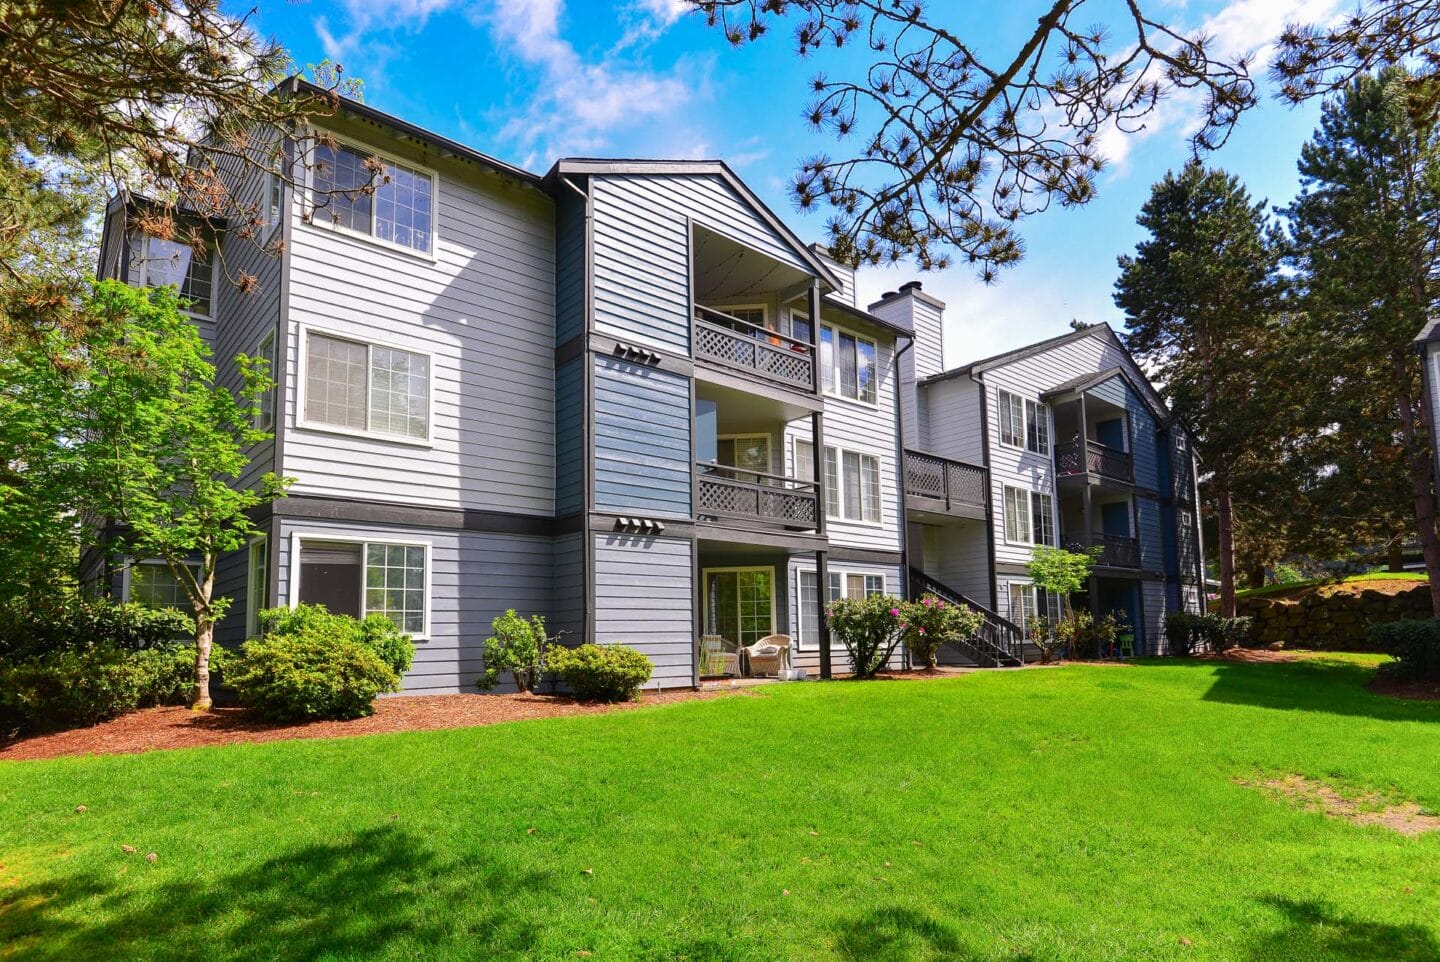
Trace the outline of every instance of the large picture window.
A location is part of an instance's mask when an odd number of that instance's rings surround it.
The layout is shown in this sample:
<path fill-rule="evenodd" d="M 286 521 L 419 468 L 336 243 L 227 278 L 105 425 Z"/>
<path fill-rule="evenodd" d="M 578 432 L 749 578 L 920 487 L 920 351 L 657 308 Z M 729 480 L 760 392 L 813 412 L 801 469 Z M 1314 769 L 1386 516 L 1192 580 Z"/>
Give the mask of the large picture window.
<path fill-rule="evenodd" d="M 822 324 L 821 335 L 820 358 L 823 390 L 827 394 L 874 404 L 877 397 L 877 349 L 874 341 Z"/>
<path fill-rule="evenodd" d="M 209 245 L 199 250 L 179 241 L 137 234 L 129 237 L 129 281 L 132 286 L 153 287 L 176 286 L 185 302 L 183 308 L 190 316 L 205 319 L 213 318 L 214 260 Z"/>
<path fill-rule="evenodd" d="M 998 410 L 1001 442 L 1006 445 L 1023 448 L 1034 453 L 1046 455 L 1050 454 L 1050 433 L 1048 404 L 1023 398 L 1008 391 L 1000 390 Z"/>
<path fill-rule="evenodd" d="M 373 542 L 347 542 L 304 538 L 299 543 L 299 585 L 295 595 L 299 603 L 324 605 L 328 611 L 360 618 L 373 614 L 383 614 L 402 630 L 416 636 L 425 635 L 428 590 L 426 547 L 422 545 Z"/>
<path fill-rule="evenodd" d="M 153 608 L 168 608 L 177 609 L 189 614 L 194 609 L 188 594 L 167 563 L 158 559 L 146 559 L 132 563 L 128 571 L 128 586 L 125 599 Z M 186 567 L 198 578 L 199 568 L 198 563 L 187 563 Z"/>
<path fill-rule="evenodd" d="M 435 180 L 431 174 L 388 158 L 379 158 L 384 172 L 376 177 L 372 172 L 369 153 L 344 144 L 321 143 L 316 145 L 311 179 L 315 217 L 343 229 L 371 236 L 383 242 L 429 254 L 433 249 Z M 365 189 L 374 182 L 374 191 Z"/>
<path fill-rule="evenodd" d="M 825 446 L 825 471 L 827 516 L 833 519 L 877 524 L 881 523 L 880 482 L 880 459 L 876 456 L 829 446 Z M 809 445 L 805 444 L 805 454 L 809 452 Z"/>
<path fill-rule="evenodd" d="M 1023 489 L 1004 486 L 1004 533 L 1006 542 L 1018 544 L 1028 544 L 1033 543 L 1031 511 L 1032 505 L 1030 493 Z"/>
<path fill-rule="evenodd" d="M 307 336 L 304 420 L 309 424 L 418 440 L 429 439 L 430 361 L 426 355 L 309 332 Z"/>
<path fill-rule="evenodd" d="M 1033 491 L 1031 497 L 1031 512 L 1032 532 L 1034 543 L 1039 545 L 1058 546 L 1058 540 L 1056 531 L 1052 495 Z"/>

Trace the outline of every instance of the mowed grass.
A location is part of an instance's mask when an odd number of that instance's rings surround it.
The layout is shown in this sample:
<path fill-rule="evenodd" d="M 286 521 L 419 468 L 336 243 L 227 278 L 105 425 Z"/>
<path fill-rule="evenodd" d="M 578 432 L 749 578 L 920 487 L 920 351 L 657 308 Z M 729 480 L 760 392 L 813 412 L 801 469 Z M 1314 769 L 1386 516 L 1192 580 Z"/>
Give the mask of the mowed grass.
<path fill-rule="evenodd" d="M 32 960 L 181 959 L 994 959 L 1433 960 L 1440 956 L 1440 834 L 1412 838 L 1303 811 L 1236 783 L 1263 773 L 1298 773 L 1341 785 L 1380 789 L 1440 810 L 1440 705 L 1392 701 L 1363 691 L 1370 658 L 1288 664 L 1151 663 L 974 674 L 940 681 L 807 684 L 641 711 L 451 731 L 0 765 L 0 957 Z"/>

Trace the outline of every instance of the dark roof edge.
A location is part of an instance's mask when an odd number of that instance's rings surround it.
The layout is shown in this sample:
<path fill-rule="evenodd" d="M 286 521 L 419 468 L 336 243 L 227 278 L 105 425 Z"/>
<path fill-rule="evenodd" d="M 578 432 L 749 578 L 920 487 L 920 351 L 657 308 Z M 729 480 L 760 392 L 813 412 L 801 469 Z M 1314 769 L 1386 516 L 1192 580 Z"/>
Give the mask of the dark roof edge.
<path fill-rule="evenodd" d="M 723 160 L 660 160 L 626 159 L 562 158 L 556 161 L 548 175 L 569 173 L 598 175 L 636 173 L 663 174 L 718 174 L 757 211 L 770 227 L 778 232 L 812 268 L 819 277 L 835 291 L 843 290 L 843 283 L 807 244 L 800 239 L 729 167 Z"/>
<path fill-rule="evenodd" d="M 338 100 L 340 112 L 349 112 L 374 122 L 390 126 L 411 137 L 429 142 L 461 158 L 489 168 L 498 173 L 513 177 L 536 188 L 543 188 L 544 178 L 540 175 L 503 161 L 446 137 L 356 100 L 338 95 L 297 76 L 279 85 L 292 84 L 295 89 L 323 97 L 335 96 Z"/>

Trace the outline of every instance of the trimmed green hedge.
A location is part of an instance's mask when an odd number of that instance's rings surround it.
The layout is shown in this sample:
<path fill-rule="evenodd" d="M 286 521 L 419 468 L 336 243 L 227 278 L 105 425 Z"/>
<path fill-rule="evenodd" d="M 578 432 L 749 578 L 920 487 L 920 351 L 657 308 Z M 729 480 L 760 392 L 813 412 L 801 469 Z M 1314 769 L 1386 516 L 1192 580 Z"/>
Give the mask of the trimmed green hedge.
<path fill-rule="evenodd" d="M 633 700 L 638 697 L 639 689 L 652 677 L 654 665 L 644 654 L 623 645 L 599 645 L 587 643 L 574 648 L 555 647 L 548 656 L 549 668 L 563 678 L 577 699 L 588 701 L 608 701 Z"/>

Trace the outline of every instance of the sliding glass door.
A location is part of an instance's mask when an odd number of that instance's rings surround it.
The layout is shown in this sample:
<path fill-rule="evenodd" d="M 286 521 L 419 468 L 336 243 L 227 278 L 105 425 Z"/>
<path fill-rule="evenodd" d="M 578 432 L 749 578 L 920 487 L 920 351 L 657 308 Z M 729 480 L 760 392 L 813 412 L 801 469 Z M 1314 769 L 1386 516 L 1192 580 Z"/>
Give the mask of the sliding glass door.
<path fill-rule="evenodd" d="M 741 646 L 749 646 L 774 632 L 774 567 L 756 567 L 750 568 L 707 569 L 703 572 L 704 588 L 704 633 L 718 635 Z"/>

